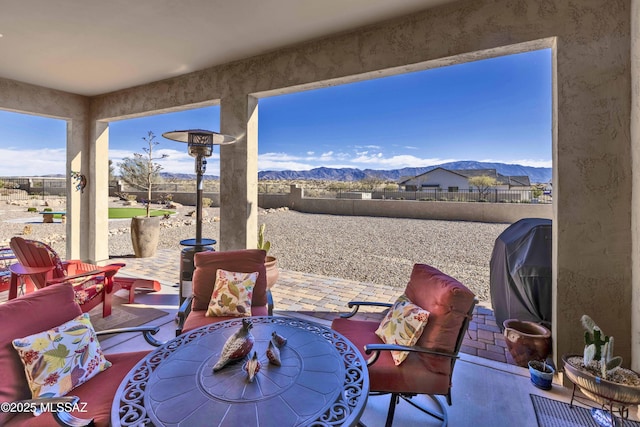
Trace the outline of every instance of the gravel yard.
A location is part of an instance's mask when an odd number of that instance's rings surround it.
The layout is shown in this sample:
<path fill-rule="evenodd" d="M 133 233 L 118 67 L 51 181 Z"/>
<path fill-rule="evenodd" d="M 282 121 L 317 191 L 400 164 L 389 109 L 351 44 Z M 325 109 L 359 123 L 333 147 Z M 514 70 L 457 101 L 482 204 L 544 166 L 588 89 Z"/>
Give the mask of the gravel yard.
<path fill-rule="evenodd" d="M 276 256 L 280 267 L 284 269 L 349 279 L 358 281 L 392 285 L 402 289 L 406 284 L 414 263 L 427 263 L 458 279 L 472 290 L 481 301 L 489 301 L 489 263 L 495 239 L 509 224 L 371 217 L 344 216 L 309 214 L 282 209 L 278 210 L 260 210 L 259 223 L 266 223 L 266 239 L 272 242 L 271 255 Z M 32 229 L 29 238 L 46 241 L 65 258 L 65 227 L 62 223 L 42 224 L 42 215 L 26 212 L 26 206 L 4 205 L 0 206 L 0 245 L 5 246 L 13 235 L 23 235 L 26 227 Z M 195 218 L 187 215 L 194 207 L 179 207 L 177 214 L 162 222 L 160 248 L 181 248 L 178 241 L 195 236 Z M 113 258 L 133 254 L 129 232 L 129 220 L 110 220 L 109 253 Z M 219 239 L 219 208 L 207 208 L 203 223 L 203 237 Z M 113 206 L 121 206 L 118 202 L 112 201 Z M 53 204 L 54 210 L 61 208 Z"/>

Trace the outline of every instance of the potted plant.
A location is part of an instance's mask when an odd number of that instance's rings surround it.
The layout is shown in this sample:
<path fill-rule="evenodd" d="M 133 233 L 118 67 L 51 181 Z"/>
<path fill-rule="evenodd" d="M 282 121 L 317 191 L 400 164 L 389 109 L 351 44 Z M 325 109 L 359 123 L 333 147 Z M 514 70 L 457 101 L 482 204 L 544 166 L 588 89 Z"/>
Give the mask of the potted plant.
<path fill-rule="evenodd" d="M 267 255 L 265 262 L 265 265 L 267 277 L 267 289 L 271 289 L 272 286 L 276 283 L 279 276 L 279 271 L 277 265 L 277 260 L 274 256 Z M 258 241 L 257 248 L 264 250 L 268 253 L 271 246 L 271 241 L 265 240 L 264 233 L 267 224 L 262 224 L 259 229 L 258 237 Z"/>
<path fill-rule="evenodd" d="M 159 239 L 160 221 L 160 217 L 154 217 L 150 216 L 150 209 L 152 188 L 157 179 L 162 166 L 154 161 L 168 157 L 165 153 L 159 157 L 154 157 L 153 150 L 160 142 L 155 141 L 155 136 L 153 132 L 149 131 L 147 137 L 141 138 L 146 142 L 148 146 L 143 148 L 145 154 L 135 153 L 133 158 L 125 157 L 119 165 L 123 181 L 136 188 L 147 190 L 147 196 L 145 205 L 146 213 L 145 217 L 139 216 L 133 217 L 131 221 L 131 237 L 134 250 L 135 256 L 139 258 L 150 257 L 155 256 Z"/>
<path fill-rule="evenodd" d="M 552 388 L 552 384 L 555 371 L 551 365 L 547 364 L 545 360 L 533 360 L 528 362 L 528 366 L 531 380 L 534 385 L 539 388 L 545 390 L 549 390 Z"/>
<path fill-rule="evenodd" d="M 564 368 L 565 374 L 582 392 L 592 400 L 604 406 L 612 405 L 625 407 L 640 404 L 640 377 L 636 372 L 621 367 L 622 358 L 613 356 L 614 338 L 605 335 L 602 331 L 589 316 L 583 314 L 581 321 L 585 331 L 584 337 L 585 343 L 583 354 L 563 355 Z M 594 417 L 602 417 L 602 413 L 593 413 Z"/>

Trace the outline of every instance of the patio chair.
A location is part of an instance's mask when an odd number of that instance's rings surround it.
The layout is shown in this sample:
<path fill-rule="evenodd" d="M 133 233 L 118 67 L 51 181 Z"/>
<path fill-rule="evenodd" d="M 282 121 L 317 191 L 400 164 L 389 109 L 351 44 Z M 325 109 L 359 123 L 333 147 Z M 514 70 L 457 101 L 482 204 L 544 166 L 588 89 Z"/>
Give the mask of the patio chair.
<path fill-rule="evenodd" d="M 232 272 L 245 273 L 258 273 L 252 292 L 250 312 L 251 316 L 260 316 L 271 315 L 273 306 L 270 293 L 267 289 L 267 281 L 265 265 L 266 251 L 259 249 L 245 249 L 233 251 L 217 251 L 199 252 L 194 255 L 194 262 L 195 268 L 192 280 L 193 295 L 186 298 L 180 308 L 176 319 L 178 324 L 176 330 L 176 336 L 189 331 L 208 324 L 233 318 L 229 316 L 216 316 L 210 317 L 206 315 L 214 290 L 217 272 L 220 269 Z"/>
<path fill-rule="evenodd" d="M 160 283 L 154 280 L 128 278 L 115 276 L 119 269 L 126 265 L 122 263 L 115 263 L 104 266 L 100 266 L 75 260 L 62 261 L 55 251 L 43 242 L 29 240 L 16 236 L 11 239 L 10 246 L 20 264 L 28 269 L 23 274 L 35 287 L 39 289 L 54 283 L 73 281 L 77 290 L 84 292 L 78 295 L 78 301 L 86 313 L 103 301 L 103 317 L 109 316 L 111 312 L 111 294 L 120 289 L 129 290 L 129 304 L 134 303 L 134 297 L 136 289 L 145 289 L 151 291 L 160 291 Z M 51 267 L 47 272 L 29 273 L 28 268 Z M 10 292 L 10 298 L 18 296 L 14 293 Z M 91 285 L 97 285 L 93 289 Z"/>
<path fill-rule="evenodd" d="M 458 281 L 434 268 L 424 264 L 415 264 L 404 294 L 393 304 L 388 303 L 352 302 L 348 304 L 353 311 L 332 321 L 332 328 L 353 342 L 366 357 L 370 379 L 370 395 L 391 394 L 386 426 L 392 426 L 396 406 L 400 398 L 426 413 L 442 421 L 443 426 L 447 424 L 446 408 L 436 395 L 445 396 L 447 403 L 451 406 L 451 390 L 454 365 L 476 303 L 474 294 Z M 382 322 L 348 319 L 357 313 L 360 306 L 388 307 L 389 311 Z M 420 394 L 426 395 L 435 402 L 436 410 L 411 399 Z M 393 337 L 385 327 L 392 324 L 391 332 L 402 331 Z M 378 334 L 385 336 L 387 344 Z M 420 317 L 419 326 L 414 322 Z M 400 342 L 405 344 L 392 344 Z"/>
<path fill-rule="evenodd" d="M 71 284 L 54 284 L 37 291 L 12 300 L 0 305 L 0 324 L 11 326 L 0 328 L 0 402 L 28 404 L 34 402 L 32 392 L 29 385 L 21 357 L 12 344 L 14 340 L 21 339 L 55 328 L 77 319 L 82 313 L 80 306 L 75 302 L 75 294 Z M 111 362 L 112 366 L 94 376 L 62 396 L 53 398 L 43 397 L 40 402 L 53 405 L 48 408 L 62 410 L 58 412 L 44 412 L 38 417 L 29 412 L 13 413 L 5 411 L 0 412 L 0 425 L 8 427 L 16 426 L 25 427 L 63 425 L 88 425 L 92 422 L 99 427 L 110 426 L 111 406 L 121 381 L 142 358 L 147 355 L 148 351 L 105 354 L 106 361 Z M 153 337 L 160 329 L 156 326 L 141 326 L 97 332 L 96 336 L 127 332 L 141 332 L 148 343 L 157 347 L 162 344 Z M 72 338 L 82 343 L 76 345 L 82 346 L 74 351 L 68 341 L 61 341 L 67 344 L 64 350 L 77 355 L 82 354 L 85 349 L 79 334 L 80 328 L 70 328 Z M 77 402 L 77 407 L 80 411 L 65 411 L 73 408 L 72 402 Z M 51 332 L 53 342 L 58 343 L 58 336 Z M 70 375 L 75 375 L 77 368 L 73 368 Z M 95 360 L 91 355 L 84 360 Z"/>

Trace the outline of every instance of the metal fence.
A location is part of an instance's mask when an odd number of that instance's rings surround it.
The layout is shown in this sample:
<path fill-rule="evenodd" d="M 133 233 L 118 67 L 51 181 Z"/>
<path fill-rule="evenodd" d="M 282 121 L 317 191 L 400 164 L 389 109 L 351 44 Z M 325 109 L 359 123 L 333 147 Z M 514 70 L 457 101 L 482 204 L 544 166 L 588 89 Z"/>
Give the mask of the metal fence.
<path fill-rule="evenodd" d="M 65 178 L 43 177 L 2 177 L 0 180 L 0 199 L 7 199 L 18 200 L 39 199 L 66 197 L 67 185 L 67 181 Z"/>
<path fill-rule="evenodd" d="M 476 189 L 453 192 L 437 189 L 425 189 L 421 191 L 404 191 L 388 189 L 364 190 L 358 190 L 346 188 L 316 187 L 309 187 L 304 185 L 304 196 L 308 198 L 367 199 L 407 200 L 430 201 L 459 202 L 518 203 L 552 203 L 552 196 L 533 189 L 488 189 L 482 192 Z M 268 185 L 270 191 L 264 193 L 273 194 L 281 193 L 282 189 L 276 186 Z"/>

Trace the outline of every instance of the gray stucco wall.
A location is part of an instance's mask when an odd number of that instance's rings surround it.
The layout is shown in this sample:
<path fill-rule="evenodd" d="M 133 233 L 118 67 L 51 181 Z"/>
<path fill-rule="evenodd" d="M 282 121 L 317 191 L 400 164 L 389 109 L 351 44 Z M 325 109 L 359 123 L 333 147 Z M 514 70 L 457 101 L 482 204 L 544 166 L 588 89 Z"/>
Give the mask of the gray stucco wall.
<path fill-rule="evenodd" d="M 632 209 L 637 217 L 638 203 L 632 204 L 632 184 L 636 176 L 638 141 L 636 109 L 633 146 L 630 132 L 632 95 L 637 109 L 638 88 L 631 89 L 631 15 L 638 12 L 637 0 L 464 0 L 398 19 L 159 82 L 92 98 L 88 110 L 73 116 L 80 128 L 70 139 L 74 150 L 96 142 L 87 129 L 100 129 L 95 121 L 134 116 L 150 112 L 219 101 L 221 105 L 222 131 L 241 136 L 237 144 L 222 149 L 221 239 L 226 248 L 241 247 L 256 238 L 257 109 L 255 97 L 440 66 L 544 47 L 553 48 L 553 133 L 554 189 L 554 357 L 582 350 L 581 315 L 588 312 L 607 333 L 616 336 L 616 353 L 630 361 L 632 341 L 636 352 L 640 345 L 632 336 L 632 286 L 632 247 Z M 59 99 L 61 95 L 1 81 L 0 89 L 7 89 L 0 98 L 0 107 L 42 113 L 52 103 L 82 104 L 82 99 Z M 91 216 L 103 214 L 95 192 L 90 212 Z M 98 227 L 90 225 L 67 229 L 74 235 Z M 106 177 L 96 175 L 89 185 L 106 186 Z M 104 249 L 96 245 L 93 253 Z M 637 45 L 632 52 L 637 59 Z"/>

